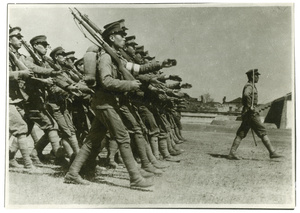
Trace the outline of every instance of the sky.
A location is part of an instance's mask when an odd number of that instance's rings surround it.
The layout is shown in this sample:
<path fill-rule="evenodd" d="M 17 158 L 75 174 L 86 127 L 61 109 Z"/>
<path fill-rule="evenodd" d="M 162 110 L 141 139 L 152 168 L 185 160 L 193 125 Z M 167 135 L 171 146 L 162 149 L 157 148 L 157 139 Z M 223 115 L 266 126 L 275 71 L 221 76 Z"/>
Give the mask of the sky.
<path fill-rule="evenodd" d="M 24 40 L 28 41 L 36 35 L 46 35 L 52 49 L 60 45 L 67 51 L 74 50 L 77 58 L 82 57 L 88 47 L 93 44 L 80 32 L 68 8 L 76 7 L 102 29 L 104 25 L 124 18 L 128 35 L 135 35 L 137 44 L 145 46 L 151 56 L 155 56 L 157 60 L 161 61 L 167 58 L 173 58 L 177 60 L 177 66 L 163 70 L 165 74 L 176 74 L 182 76 L 183 82 L 193 84 L 193 88 L 181 90 L 196 98 L 206 93 L 210 93 L 211 97 L 217 102 L 221 102 L 224 96 L 229 101 L 241 96 L 243 87 L 247 80 L 245 73 L 251 69 L 257 68 L 261 74 L 257 87 L 259 92 L 259 103 L 266 103 L 293 91 L 293 44 L 292 9 L 291 4 L 271 6 L 255 5 L 248 6 L 244 5 L 239 5 L 183 4 L 169 5 L 160 4 L 150 5 L 140 4 L 120 5 L 106 4 L 53 4 L 49 5 L 43 4 L 25 4 L 21 5 L 8 5 L 8 24 L 21 27 Z"/>

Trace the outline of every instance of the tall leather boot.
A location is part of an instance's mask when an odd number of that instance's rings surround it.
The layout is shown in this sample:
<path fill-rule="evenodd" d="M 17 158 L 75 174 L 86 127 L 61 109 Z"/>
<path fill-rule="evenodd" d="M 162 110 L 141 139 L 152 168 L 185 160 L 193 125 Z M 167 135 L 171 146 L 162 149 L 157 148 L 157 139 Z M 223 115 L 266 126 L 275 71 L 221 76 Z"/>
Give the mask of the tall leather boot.
<path fill-rule="evenodd" d="M 15 156 L 15 155 L 19 148 L 18 143 L 16 138 L 14 138 L 11 145 L 9 149 L 9 167 L 14 168 L 22 168 L 22 166 L 16 161 Z"/>
<path fill-rule="evenodd" d="M 233 142 L 232 146 L 230 150 L 230 152 L 228 156 L 228 159 L 233 160 L 240 160 L 241 158 L 236 155 L 236 151 L 240 144 L 242 140 L 243 139 L 238 136 L 236 136 Z"/>
<path fill-rule="evenodd" d="M 79 152 L 76 156 L 67 173 L 64 179 L 64 183 L 68 183 L 79 184 L 87 185 L 90 183 L 82 178 L 79 174 L 80 171 L 83 166 L 89 157 L 90 152 L 91 154 L 91 150 L 85 143 L 81 148 Z"/>
<path fill-rule="evenodd" d="M 68 142 L 69 142 L 75 154 L 76 154 L 78 153 L 80 148 L 79 149 L 79 144 L 76 136 L 75 134 L 73 135 L 72 136 L 68 138 Z"/>
<path fill-rule="evenodd" d="M 272 144 L 268 136 L 266 135 L 265 134 L 262 138 L 262 141 L 265 146 L 269 152 L 269 157 L 272 158 L 279 158 L 284 157 L 276 153 L 275 149 Z"/>
<path fill-rule="evenodd" d="M 135 161 L 132 153 L 131 148 L 129 143 L 125 143 L 123 144 L 119 144 L 119 149 L 123 160 L 130 177 L 130 187 L 145 188 L 149 187 L 153 185 L 148 179 L 144 179 L 141 175 L 139 171 L 137 166 L 135 165 Z"/>
<path fill-rule="evenodd" d="M 116 141 L 112 139 L 110 139 L 108 143 L 108 151 L 107 155 L 108 161 L 108 166 L 111 168 L 115 169 L 119 166 L 118 165 L 115 161 L 115 156 L 118 150 L 118 145 Z"/>
<path fill-rule="evenodd" d="M 169 165 L 164 164 L 158 161 L 153 154 L 151 148 L 150 144 L 146 143 L 146 150 L 147 156 L 149 160 L 154 167 L 158 169 L 163 169 L 169 167 Z"/>
<path fill-rule="evenodd" d="M 27 169 L 32 169 L 33 167 L 33 166 L 30 156 L 30 152 L 28 148 L 27 140 L 26 135 L 20 135 L 17 137 L 18 145 L 19 143 L 19 148 L 23 158 L 24 164 L 24 168 Z"/>
<path fill-rule="evenodd" d="M 163 172 L 160 170 L 154 167 L 150 162 L 147 156 L 146 147 L 146 143 L 147 143 L 145 139 L 144 140 L 144 136 L 139 134 L 135 134 L 134 137 L 137 147 L 138 151 L 141 161 L 141 168 L 148 172 L 149 172 L 153 173 L 157 175 L 161 175 Z"/>
<path fill-rule="evenodd" d="M 151 146 L 152 152 L 156 159 L 159 159 L 160 158 L 159 154 L 158 141 L 158 137 L 154 136 L 151 136 L 150 140 L 150 144 Z"/>

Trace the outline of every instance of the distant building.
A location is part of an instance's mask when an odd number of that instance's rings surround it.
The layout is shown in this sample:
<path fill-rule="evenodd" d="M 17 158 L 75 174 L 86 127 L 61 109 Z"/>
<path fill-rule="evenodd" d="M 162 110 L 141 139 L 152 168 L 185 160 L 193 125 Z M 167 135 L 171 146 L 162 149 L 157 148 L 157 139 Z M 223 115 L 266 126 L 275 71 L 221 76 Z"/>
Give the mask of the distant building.
<path fill-rule="evenodd" d="M 241 112 L 242 110 L 243 105 L 242 104 L 242 99 L 243 98 L 239 97 L 231 101 L 227 102 L 226 101 L 226 97 L 223 98 L 223 103 L 219 109 L 220 112 Z"/>

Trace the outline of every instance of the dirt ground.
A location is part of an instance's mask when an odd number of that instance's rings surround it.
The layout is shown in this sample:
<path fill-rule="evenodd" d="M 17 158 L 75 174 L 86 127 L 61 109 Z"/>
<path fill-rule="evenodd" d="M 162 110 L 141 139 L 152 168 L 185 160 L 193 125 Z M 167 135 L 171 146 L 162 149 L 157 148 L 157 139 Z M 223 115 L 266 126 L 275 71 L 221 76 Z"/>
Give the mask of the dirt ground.
<path fill-rule="evenodd" d="M 128 175 L 125 169 L 109 170 L 104 170 L 97 180 L 88 186 L 82 186 L 63 183 L 63 177 L 65 173 L 58 168 L 47 166 L 40 168 L 45 174 L 29 174 L 13 170 L 7 171 L 6 198 L 6 207 L 25 207 L 29 205 L 34 207 L 52 207 L 99 208 L 122 208 L 126 207 L 159 208 L 268 208 L 277 208 L 281 209 L 294 208 L 295 204 L 295 160 L 294 155 L 295 151 L 292 145 L 292 130 L 269 129 L 269 136 L 279 153 L 286 157 L 279 159 L 269 159 L 268 152 L 256 136 L 258 146 L 254 145 L 251 133 L 242 141 L 237 153 L 244 158 L 236 162 L 225 158 L 228 153 L 235 135 L 236 127 L 232 127 L 194 124 L 185 124 L 183 133 L 187 141 L 179 146 L 186 151 L 180 157 L 180 163 L 169 162 L 170 167 L 165 170 L 163 176 L 154 178 L 155 187 L 144 191 L 130 189 Z"/>

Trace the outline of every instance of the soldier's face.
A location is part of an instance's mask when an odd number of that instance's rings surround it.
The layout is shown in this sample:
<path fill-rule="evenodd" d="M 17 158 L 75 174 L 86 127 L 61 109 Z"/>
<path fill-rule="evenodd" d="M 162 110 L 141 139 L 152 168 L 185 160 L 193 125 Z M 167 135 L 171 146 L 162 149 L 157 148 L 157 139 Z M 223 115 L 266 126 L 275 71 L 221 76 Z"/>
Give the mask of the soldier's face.
<path fill-rule="evenodd" d="M 127 46 L 127 49 L 126 50 L 129 55 L 134 56 L 135 54 L 135 49 L 131 46 Z"/>
<path fill-rule="evenodd" d="M 119 48 L 123 48 L 125 44 L 125 39 L 123 35 L 117 34 L 115 34 L 111 36 L 111 38 L 115 47 Z"/>
<path fill-rule="evenodd" d="M 66 59 L 63 55 L 60 54 L 55 57 L 55 58 L 58 63 L 61 64 L 65 63 Z"/>
<path fill-rule="evenodd" d="M 82 73 L 84 72 L 84 65 L 85 64 L 81 63 L 77 65 L 77 69 Z"/>
<path fill-rule="evenodd" d="M 46 55 L 47 51 L 47 45 L 46 47 L 40 43 L 36 44 L 35 43 L 34 47 L 40 55 Z"/>
<path fill-rule="evenodd" d="M 22 37 L 14 36 L 13 36 L 9 38 L 9 42 L 11 46 L 12 45 L 14 49 L 18 50 L 19 49 L 20 49 L 22 45 L 21 40 L 22 42 Z"/>
<path fill-rule="evenodd" d="M 257 83 L 259 79 L 259 75 L 254 75 L 254 82 Z"/>

